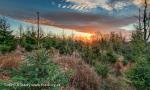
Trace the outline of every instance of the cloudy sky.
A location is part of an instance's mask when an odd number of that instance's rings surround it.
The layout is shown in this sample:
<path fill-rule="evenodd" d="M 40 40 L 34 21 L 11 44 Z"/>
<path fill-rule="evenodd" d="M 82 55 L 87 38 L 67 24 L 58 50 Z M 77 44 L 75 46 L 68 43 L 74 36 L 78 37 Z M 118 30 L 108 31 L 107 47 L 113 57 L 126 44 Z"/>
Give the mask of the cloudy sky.
<path fill-rule="evenodd" d="M 72 30 L 79 32 L 85 33 L 104 32 L 109 32 L 116 31 L 116 32 L 120 31 L 124 32 L 128 32 L 134 29 L 133 24 L 137 21 L 135 17 L 138 13 L 138 8 L 142 6 L 143 0 L 0 0 L 0 15 L 8 17 L 9 20 L 12 25 L 12 27 L 16 27 L 21 24 L 30 23 L 35 23 L 36 21 L 36 11 L 40 12 L 41 21 L 40 19 L 40 21 L 43 26 L 48 27 L 47 30 L 51 30 L 55 32 L 59 32 L 59 30 L 65 30 L 69 33 Z"/>

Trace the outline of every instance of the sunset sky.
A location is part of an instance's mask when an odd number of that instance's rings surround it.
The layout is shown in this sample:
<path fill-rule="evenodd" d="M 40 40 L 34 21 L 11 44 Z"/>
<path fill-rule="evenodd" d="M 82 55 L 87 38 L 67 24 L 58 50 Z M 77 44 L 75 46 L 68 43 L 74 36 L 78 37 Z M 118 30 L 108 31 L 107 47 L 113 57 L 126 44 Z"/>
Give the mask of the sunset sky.
<path fill-rule="evenodd" d="M 114 31 L 118 32 L 122 31 L 123 32 L 129 32 L 134 29 L 133 25 L 135 24 L 137 20 L 134 16 L 138 15 L 138 9 L 142 4 L 142 0 L 0 0 L 0 15 L 2 16 L 6 16 L 11 25 L 13 29 L 17 30 L 17 28 L 20 24 L 27 25 L 31 25 L 28 23 L 35 23 L 36 19 L 36 11 L 40 12 L 41 21 L 42 27 L 44 30 L 57 33 L 61 33 L 63 29 L 64 30 L 65 30 L 67 34 L 71 34 L 72 30 L 76 34 L 80 34 L 89 35 L 86 33 L 103 32 L 110 32 Z"/>

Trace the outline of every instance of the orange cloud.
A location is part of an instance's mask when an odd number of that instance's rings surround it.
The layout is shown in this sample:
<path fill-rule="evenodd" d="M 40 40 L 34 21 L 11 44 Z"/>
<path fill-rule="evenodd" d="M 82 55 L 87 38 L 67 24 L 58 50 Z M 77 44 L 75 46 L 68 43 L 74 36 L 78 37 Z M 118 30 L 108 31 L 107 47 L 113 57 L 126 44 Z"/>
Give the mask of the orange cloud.
<path fill-rule="evenodd" d="M 42 19 L 41 17 L 40 22 L 40 24 L 44 25 L 53 26 L 60 27 L 61 28 L 72 29 L 80 32 L 91 33 L 95 33 L 95 31 L 99 28 L 97 28 L 93 26 L 82 26 L 68 25 L 64 25 L 56 23 L 53 21 L 48 20 L 46 19 Z M 28 19 L 22 20 L 25 22 L 32 23 L 33 24 L 37 24 L 37 20 L 30 18 Z"/>
<path fill-rule="evenodd" d="M 121 30 L 116 30 L 111 28 L 111 26 L 103 25 L 98 26 L 90 25 L 76 26 L 78 25 L 65 25 L 59 24 L 53 21 L 41 18 L 40 20 L 40 24 L 44 25 L 53 26 L 66 29 L 74 30 L 78 32 L 82 32 L 92 34 L 96 34 L 96 32 L 101 32 L 103 34 L 107 34 L 111 32 L 121 32 L 123 36 L 130 36 L 131 33 L 127 31 Z M 22 20 L 29 23 L 37 24 L 36 23 L 38 22 L 36 21 L 38 20 L 34 19 L 29 18 L 29 19 Z M 78 39 L 81 39 L 86 41 L 90 39 L 89 37 L 78 37 Z"/>
<path fill-rule="evenodd" d="M 40 24 L 47 25 L 55 25 L 55 22 L 53 21 L 48 20 L 43 18 L 40 19 Z M 28 18 L 29 19 L 25 19 L 22 21 L 34 24 L 37 24 L 37 20 L 36 19 Z"/>
<path fill-rule="evenodd" d="M 137 5 L 143 5 L 145 1 L 146 0 L 133 0 L 133 3 Z M 150 6 L 150 0 L 147 0 L 147 1 Z"/>

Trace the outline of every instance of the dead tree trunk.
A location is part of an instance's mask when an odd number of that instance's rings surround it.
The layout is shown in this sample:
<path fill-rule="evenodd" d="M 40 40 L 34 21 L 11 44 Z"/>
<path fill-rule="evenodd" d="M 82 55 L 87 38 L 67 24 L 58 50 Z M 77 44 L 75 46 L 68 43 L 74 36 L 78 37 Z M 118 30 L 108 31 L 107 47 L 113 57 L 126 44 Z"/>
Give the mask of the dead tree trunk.
<path fill-rule="evenodd" d="M 38 29 L 37 30 L 37 45 L 39 49 L 40 44 L 39 46 L 40 42 L 40 21 L 39 12 L 37 12 L 37 25 Z"/>
<path fill-rule="evenodd" d="M 150 14 L 147 13 L 148 9 L 147 11 L 148 7 L 148 5 L 147 0 L 145 0 L 144 7 L 144 9 L 143 16 L 141 17 L 141 11 L 139 8 L 139 28 L 143 33 L 143 38 L 145 43 L 147 43 L 150 37 Z M 143 22 L 141 22 L 141 18 L 142 18 L 143 18 Z"/>

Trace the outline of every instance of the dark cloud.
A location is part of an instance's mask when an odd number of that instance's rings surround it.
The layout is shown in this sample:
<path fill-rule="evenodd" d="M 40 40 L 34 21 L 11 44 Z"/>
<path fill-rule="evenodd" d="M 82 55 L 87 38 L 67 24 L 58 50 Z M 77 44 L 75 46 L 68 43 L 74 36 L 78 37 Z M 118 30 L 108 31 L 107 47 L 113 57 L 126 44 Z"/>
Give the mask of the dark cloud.
<path fill-rule="evenodd" d="M 78 31 L 84 32 L 88 32 L 92 33 L 100 31 L 107 31 L 105 32 L 112 31 L 116 31 L 120 30 L 119 27 L 122 27 L 135 22 L 136 20 L 137 19 L 133 17 L 117 18 L 110 16 L 99 15 L 87 14 L 78 13 L 72 12 L 68 13 L 62 12 L 54 12 L 52 13 L 41 14 L 41 17 L 44 19 L 41 19 L 41 24 L 54 26 L 64 28 L 74 29 Z M 27 19 L 24 21 L 29 22 L 33 23 L 36 22 L 36 19 Z"/>
<path fill-rule="evenodd" d="M 55 12 L 51 13 L 48 13 L 43 15 L 44 18 L 55 21 L 58 23 L 62 24 L 71 25 L 76 25 L 80 26 L 85 25 L 93 25 L 97 26 L 101 25 L 105 25 L 117 27 L 123 26 L 131 23 L 135 22 L 136 19 L 133 17 L 128 17 L 116 18 L 112 16 L 107 16 L 95 14 L 96 15 L 92 14 L 85 14 L 72 12 L 68 13 L 62 12 Z"/>

